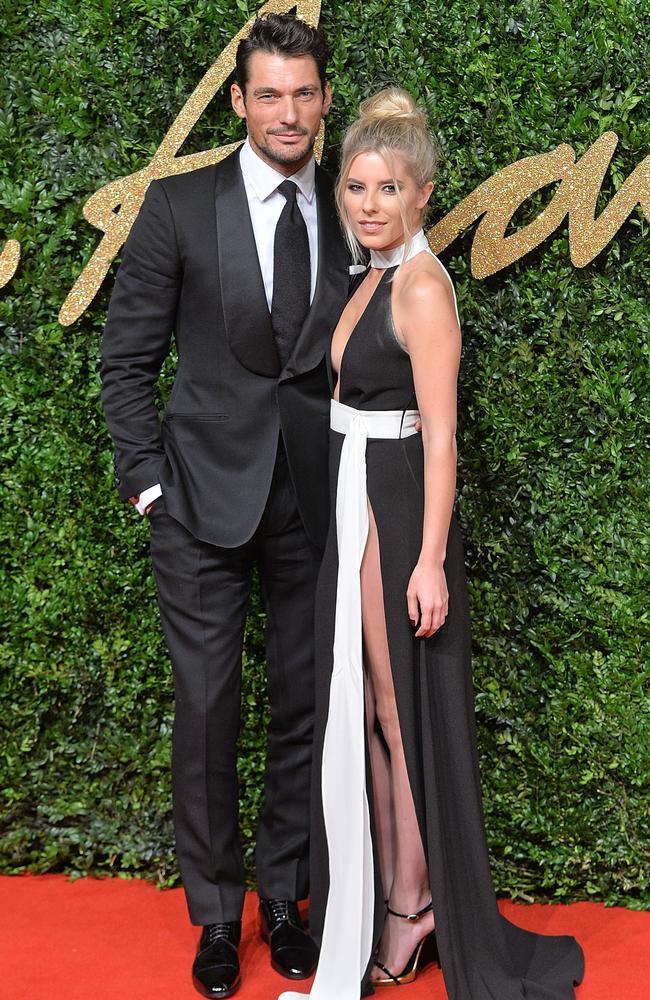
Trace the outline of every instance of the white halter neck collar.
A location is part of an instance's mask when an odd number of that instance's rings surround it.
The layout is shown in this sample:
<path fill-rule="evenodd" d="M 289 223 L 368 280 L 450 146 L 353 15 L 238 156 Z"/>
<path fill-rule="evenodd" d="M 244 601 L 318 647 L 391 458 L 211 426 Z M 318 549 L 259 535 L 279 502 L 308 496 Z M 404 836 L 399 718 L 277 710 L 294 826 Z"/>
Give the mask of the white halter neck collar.
<path fill-rule="evenodd" d="M 383 269 L 395 267 L 409 260 L 417 254 L 423 251 L 427 251 L 432 254 L 427 238 L 422 228 L 411 237 L 411 246 L 405 258 L 404 251 L 405 243 L 389 250 L 381 251 L 370 249 L 370 266 L 374 268 Z"/>

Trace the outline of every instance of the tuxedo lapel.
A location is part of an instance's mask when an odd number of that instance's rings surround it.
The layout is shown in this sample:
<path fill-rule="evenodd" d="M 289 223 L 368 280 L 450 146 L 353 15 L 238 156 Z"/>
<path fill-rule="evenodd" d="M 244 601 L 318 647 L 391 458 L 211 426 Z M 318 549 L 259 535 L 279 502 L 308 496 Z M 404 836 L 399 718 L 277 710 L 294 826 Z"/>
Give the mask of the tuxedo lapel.
<path fill-rule="evenodd" d="M 281 372 L 255 241 L 239 160 L 239 150 L 220 162 L 216 169 L 215 202 L 220 283 L 226 334 L 232 351 L 244 366 L 257 374 L 276 378 Z"/>
<path fill-rule="evenodd" d="M 315 367 L 323 357 L 329 342 L 329 338 L 345 302 L 349 283 L 348 258 L 335 207 L 332 181 L 324 170 L 317 165 L 315 178 L 318 216 L 318 270 L 314 298 L 291 355 L 279 378 L 283 381 Z"/>

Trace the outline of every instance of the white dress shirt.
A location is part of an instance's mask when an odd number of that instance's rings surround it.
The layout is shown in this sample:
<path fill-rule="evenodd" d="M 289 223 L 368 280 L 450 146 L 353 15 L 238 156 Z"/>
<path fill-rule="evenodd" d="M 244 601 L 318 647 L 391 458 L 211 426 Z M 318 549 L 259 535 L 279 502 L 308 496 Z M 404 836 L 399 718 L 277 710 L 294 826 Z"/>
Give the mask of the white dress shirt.
<path fill-rule="evenodd" d="M 309 241 L 311 276 L 310 303 L 314 297 L 318 265 L 318 239 L 317 202 L 315 194 L 315 161 L 312 156 L 307 164 L 288 178 L 260 158 L 246 139 L 240 150 L 240 164 L 269 312 L 272 304 L 275 230 L 286 200 L 277 189 L 284 180 L 290 179 L 298 186 L 297 203 L 305 221 Z M 135 505 L 140 514 L 146 514 L 147 508 L 163 493 L 159 483 L 141 492 Z"/>

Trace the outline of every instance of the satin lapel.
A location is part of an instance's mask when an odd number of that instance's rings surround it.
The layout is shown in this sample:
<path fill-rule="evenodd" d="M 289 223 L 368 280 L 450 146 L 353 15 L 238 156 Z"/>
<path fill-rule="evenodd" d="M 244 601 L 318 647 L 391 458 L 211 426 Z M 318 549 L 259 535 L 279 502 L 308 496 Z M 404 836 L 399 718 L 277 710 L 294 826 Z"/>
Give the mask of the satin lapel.
<path fill-rule="evenodd" d="M 226 333 L 231 349 L 240 362 L 251 371 L 264 376 L 277 377 L 280 372 L 280 365 L 274 338 L 245 190 L 239 162 L 239 150 L 220 162 L 216 169 L 215 200 L 220 285 Z"/>
<path fill-rule="evenodd" d="M 312 369 L 320 362 L 328 346 L 330 337 L 345 303 L 349 285 L 348 258 L 335 207 L 332 181 L 324 170 L 317 165 L 316 172 L 316 193 L 317 201 L 319 245 L 317 282 L 313 301 L 293 351 L 280 377 L 282 381 Z"/>

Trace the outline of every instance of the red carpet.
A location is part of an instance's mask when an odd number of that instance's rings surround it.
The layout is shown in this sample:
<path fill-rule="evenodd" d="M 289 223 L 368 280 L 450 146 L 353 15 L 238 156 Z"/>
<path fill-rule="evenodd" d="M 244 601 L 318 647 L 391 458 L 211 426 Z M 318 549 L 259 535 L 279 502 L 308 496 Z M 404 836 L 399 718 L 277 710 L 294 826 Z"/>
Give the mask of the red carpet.
<path fill-rule="evenodd" d="M 118 879 L 68 881 L 61 876 L 0 876 L 0 999 L 5 1000 L 147 1000 L 153 997 L 192 1000 L 197 997 L 188 973 L 199 931 L 189 925 L 182 891 L 160 891 L 143 881 Z M 518 905 L 502 901 L 501 911 L 524 928 L 556 934 L 574 933 L 585 950 L 587 971 L 583 985 L 577 990 L 578 1000 L 646 1000 L 650 995 L 650 914 L 582 902 L 570 906 Z M 257 936 L 256 897 L 248 894 L 241 954 L 244 979 L 237 1000 L 274 1000 L 288 983 L 270 969 L 267 948 Z M 406 1000 L 446 1000 L 441 971 L 429 966 L 413 985 L 399 990 Z M 394 992 L 388 988 L 380 994 L 384 1000 L 393 1000 Z"/>

